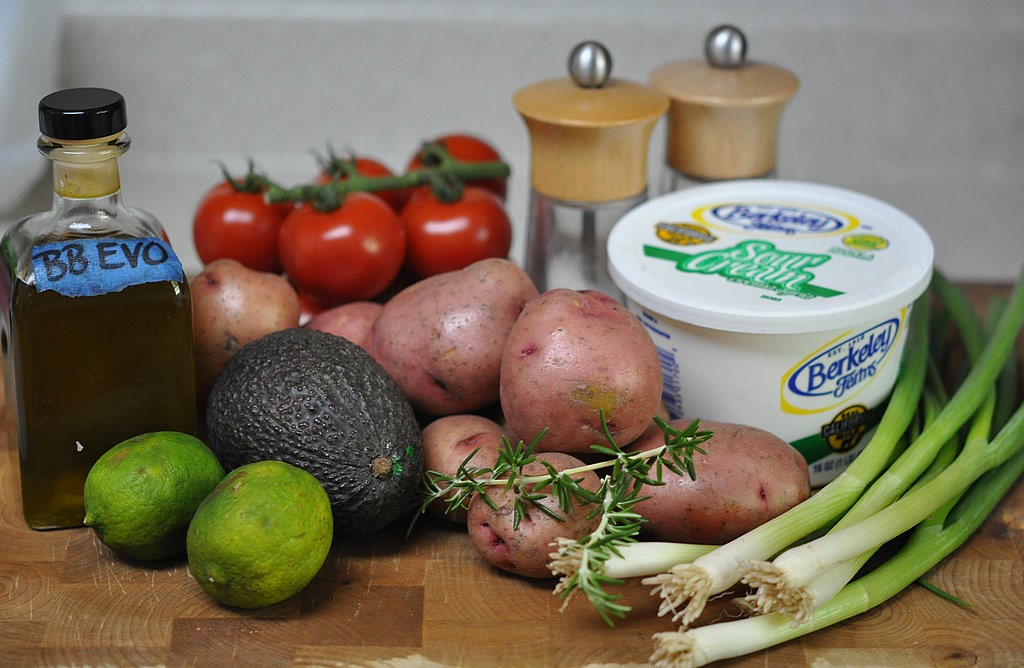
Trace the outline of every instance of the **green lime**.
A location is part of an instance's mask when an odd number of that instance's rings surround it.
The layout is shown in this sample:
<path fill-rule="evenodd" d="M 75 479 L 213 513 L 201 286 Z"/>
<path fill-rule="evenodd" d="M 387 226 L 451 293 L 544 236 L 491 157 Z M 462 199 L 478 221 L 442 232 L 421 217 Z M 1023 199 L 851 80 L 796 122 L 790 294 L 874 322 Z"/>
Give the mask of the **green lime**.
<path fill-rule="evenodd" d="M 187 549 L 190 572 L 205 592 L 222 604 L 244 608 L 262 608 L 282 601 L 301 591 L 319 571 L 327 557 L 333 538 L 333 521 L 331 504 L 321 483 L 305 470 L 281 461 L 263 460 L 244 465 L 230 472 L 198 508 L 188 530 Z"/>
<path fill-rule="evenodd" d="M 212 451 L 199 439 L 181 432 L 161 431 L 138 435 L 121 442 L 102 455 L 91 468 L 84 485 L 85 524 L 93 528 L 101 542 L 120 554 L 139 560 L 157 560 L 184 554 L 187 528 L 196 508 L 224 476 L 224 470 Z"/>

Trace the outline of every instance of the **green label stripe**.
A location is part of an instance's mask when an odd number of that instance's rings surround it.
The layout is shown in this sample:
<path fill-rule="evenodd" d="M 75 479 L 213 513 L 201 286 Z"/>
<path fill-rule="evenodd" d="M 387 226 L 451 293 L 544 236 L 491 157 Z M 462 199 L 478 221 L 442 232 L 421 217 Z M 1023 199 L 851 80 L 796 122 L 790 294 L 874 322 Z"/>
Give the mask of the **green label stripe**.
<path fill-rule="evenodd" d="M 829 261 L 830 256 L 822 254 L 800 253 L 778 250 L 771 242 L 751 240 L 742 242 L 731 248 L 691 254 L 645 244 L 643 248 L 645 256 L 674 262 L 679 272 L 721 275 L 725 279 L 784 294 L 791 294 L 803 297 L 821 297 L 826 298 L 842 295 L 841 291 L 812 284 L 811 280 L 816 277 L 809 269 Z"/>
<path fill-rule="evenodd" d="M 804 456 L 809 465 L 833 453 L 826 440 L 819 434 L 815 434 L 791 442 L 791 445 Z"/>

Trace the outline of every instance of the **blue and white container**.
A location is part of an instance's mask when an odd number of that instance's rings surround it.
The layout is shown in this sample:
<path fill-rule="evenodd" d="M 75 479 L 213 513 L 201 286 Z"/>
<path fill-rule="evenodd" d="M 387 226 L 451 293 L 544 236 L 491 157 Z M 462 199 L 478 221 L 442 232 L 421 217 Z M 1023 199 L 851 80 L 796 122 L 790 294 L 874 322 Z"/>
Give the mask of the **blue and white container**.
<path fill-rule="evenodd" d="M 615 282 L 656 343 L 662 359 L 665 403 L 672 416 L 743 423 L 766 429 L 793 444 L 807 458 L 813 486 L 821 486 L 837 476 L 865 446 L 879 419 L 898 373 L 912 304 L 926 289 L 931 279 L 934 252 L 930 237 L 916 221 L 893 206 L 863 194 L 820 184 L 769 180 L 743 180 L 699 186 L 653 199 L 626 214 L 613 228 L 608 238 L 609 270 Z"/>

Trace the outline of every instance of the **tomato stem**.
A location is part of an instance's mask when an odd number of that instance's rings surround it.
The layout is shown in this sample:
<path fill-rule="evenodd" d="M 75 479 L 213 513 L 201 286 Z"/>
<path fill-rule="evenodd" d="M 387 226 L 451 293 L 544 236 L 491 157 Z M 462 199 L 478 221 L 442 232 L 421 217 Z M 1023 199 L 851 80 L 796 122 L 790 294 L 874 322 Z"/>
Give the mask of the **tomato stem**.
<path fill-rule="evenodd" d="M 247 164 L 247 170 L 245 176 L 241 178 L 236 178 L 232 176 L 227 167 L 223 162 L 219 162 L 220 169 L 225 180 L 239 193 L 260 193 L 266 191 L 270 181 L 256 171 L 253 160 L 250 159 Z"/>
<path fill-rule="evenodd" d="M 346 195 L 351 192 L 372 192 L 385 190 L 406 189 L 427 185 L 441 202 L 450 203 L 460 199 L 464 185 L 467 181 L 508 177 L 510 173 L 509 165 L 501 161 L 483 162 L 467 162 L 456 159 L 439 143 L 425 143 L 423 147 L 423 166 L 400 175 L 371 177 L 356 173 L 354 167 L 340 167 L 345 176 L 324 184 L 303 184 L 287 188 L 260 176 L 267 186 L 263 197 L 271 204 L 287 202 L 310 202 L 317 210 L 326 211 L 334 210 L 342 204 Z"/>

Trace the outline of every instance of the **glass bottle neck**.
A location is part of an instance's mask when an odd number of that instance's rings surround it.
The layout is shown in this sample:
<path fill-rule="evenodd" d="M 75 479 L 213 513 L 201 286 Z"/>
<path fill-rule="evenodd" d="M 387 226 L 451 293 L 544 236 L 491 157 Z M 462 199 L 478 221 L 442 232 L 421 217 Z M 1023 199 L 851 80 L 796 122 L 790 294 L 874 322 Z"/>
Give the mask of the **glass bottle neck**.
<path fill-rule="evenodd" d="M 120 189 L 118 164 L 116 160 L 109 160 L 101 163 L 79 164 L 60 161 L 54 161 L 53 168 L 53 193 L 61 198 L 72 199 L 92 199 L 116 196 Z"/>
<path fill-rule="evenodd" d="M 120 182 L 117 158 L 129 148 L 130 141 L 126 133 L 109 137 L 86 140 L 64 140 L 41 137 L 38 143 L 40 152 L 53 161 L 53 192 L 57 198 L 78 199 L 116 198 L 120 188 Z"/>

